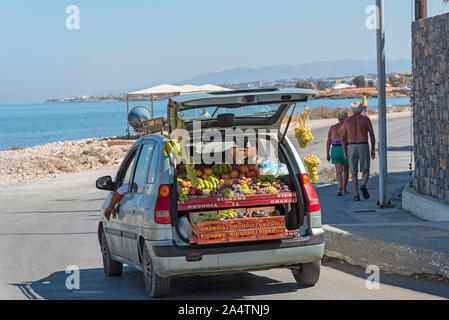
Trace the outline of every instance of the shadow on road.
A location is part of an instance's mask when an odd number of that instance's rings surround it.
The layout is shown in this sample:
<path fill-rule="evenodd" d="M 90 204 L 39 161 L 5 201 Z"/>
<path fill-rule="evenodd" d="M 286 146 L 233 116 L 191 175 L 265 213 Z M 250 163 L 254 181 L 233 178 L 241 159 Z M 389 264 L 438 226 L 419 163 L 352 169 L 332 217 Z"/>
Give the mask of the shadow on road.
<path fill-rule="evenodd" d="M 98 213 L 99 211 L 98 209 L 95 209 L 91 210 L 57 210 L 37 211 L 24 211 L 8 212 L 5 214 L 30 214 L 37 213 L 41 214 L 52 213 L 90 213 L 90 212 L 94 213 Z"/>
<path fill-rule="evenodd" d="M 441 280 L 436 280 L 420 278 L 415 278 L 408 276 L 403 276 L 389 273 L 381 272 L 379 277 L 381 286 L 380 290 L 382 289 L 382 285 L 388 285 L 410 290 L 429 294 L 441 297 L 449 298 L 449 282 Z M 363 279 L 367 279 L 369 274 L 365 273 L 365 269 L 332 259 L 324 258 L 323 265 Z"/>
<path fill-rule="evenodd" d="M 70 275 L 63 271 L 58 271 L 44 278 L 33 282 L 15 283 L 9 284 L 17 287 L 23 294 L 25 299 L 65 299 L 149 299 L 145 293 L 143 284 L 142 273 L 130 267 L 125 266 L 122 276 L 116 277 L 109 277 L 105 276 L 102 268 L 86 269 L 80 269 L 80 290 L 69 290 L 66 286 L 66 280 Z M 270 295 L 300 291 L 292 275 L 292 282 L 281 282 L 270 278 L 249 273 L 238 273 L 234 274 L 215 276 L 194 276 L 173 278 L 171 284 L 171 295 L 164 299 L 241 299 L 249 296 Z"/>

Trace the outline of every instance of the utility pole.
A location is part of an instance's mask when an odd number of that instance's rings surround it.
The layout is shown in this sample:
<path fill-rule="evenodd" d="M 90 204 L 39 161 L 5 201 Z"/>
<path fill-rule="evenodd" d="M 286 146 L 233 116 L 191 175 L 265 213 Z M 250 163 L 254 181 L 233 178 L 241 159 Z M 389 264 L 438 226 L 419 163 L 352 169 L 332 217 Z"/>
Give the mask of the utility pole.
<path fill-rule="evenodd" d="M 415 19 L 416 21 L 422 19 L 427 18 L 427 0 L 415 0 Z"/>
<path fill-rule="evenodd" d="M 378 101 L 378 136 L 379 176 L 379 199 L 378 203 L 379 207 L 385 207 L 389 204 L 389 200 L 387 204 L 387 143 L 386 120 L 386 98 L 385 55 L 385 40 L 384 17 L 384 0 L 376 0 L 376 3 L 378 11 L 378 16 L 377 18 L 378 24 L 376 32 L 377 34 L 377 65 L 378 77 L 377 81 Z"/>

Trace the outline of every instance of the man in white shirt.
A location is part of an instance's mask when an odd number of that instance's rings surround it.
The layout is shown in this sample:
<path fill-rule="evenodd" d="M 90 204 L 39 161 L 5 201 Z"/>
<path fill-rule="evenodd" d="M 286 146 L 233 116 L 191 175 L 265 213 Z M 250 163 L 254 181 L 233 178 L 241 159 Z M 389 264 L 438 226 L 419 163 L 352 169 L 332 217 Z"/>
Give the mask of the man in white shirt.
<path fill-rule="evenodd" d="M 125 193 L 129 192 L 129 184 L 124 184 L 115 191 L 111 199 L 109 206 L 105 209 L 104 216 L 105 216 L 107 220 L 109 220 L 111 215 L 111 213 L 114 219 L 116 217 L 115 206 L 122 198 Z"/>
<path fill-rule="evenodd" d="M 200 117 L 200 119 L 206 119 L 211 118 L 211 115 L 208 113 L 206 108 L 203 108 L 203 113 Z"/>

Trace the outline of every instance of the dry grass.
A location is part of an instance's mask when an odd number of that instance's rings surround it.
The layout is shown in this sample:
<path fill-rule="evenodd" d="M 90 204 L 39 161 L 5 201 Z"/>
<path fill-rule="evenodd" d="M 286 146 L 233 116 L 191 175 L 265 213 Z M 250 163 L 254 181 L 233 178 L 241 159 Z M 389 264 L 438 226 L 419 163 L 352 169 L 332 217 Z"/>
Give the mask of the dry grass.
<path fill-rule="evenodd" d="M 335 167 L 324 167 L 318 170 L 318 181 L 315 183 L 319 185 L 335 183 L 337 181 L 336 178 L 336 172 Z"/>

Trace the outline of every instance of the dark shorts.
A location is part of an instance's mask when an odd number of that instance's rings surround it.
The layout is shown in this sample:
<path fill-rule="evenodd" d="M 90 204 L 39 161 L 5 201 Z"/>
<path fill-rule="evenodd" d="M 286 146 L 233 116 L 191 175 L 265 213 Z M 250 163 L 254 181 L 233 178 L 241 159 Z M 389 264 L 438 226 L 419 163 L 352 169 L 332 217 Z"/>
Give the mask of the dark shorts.
<path fill-rule="evenodd" d="M 358 168 L 360 163 L 360 172 L 365 173 L 369 173 L 370 165 L 370 150 L 368 144 L 348 144 L 348 154 L 350 171 L 352 174 L 356 174 L 359 172 Z"/>
<path fill-rule="evenodd" d="M 334 164 L 348 164 L 348 159 L 344 157 L 344 153 L 343 148 L 341 145 L 332 145 L 330 152 L 331 159 L 331 163 Z"/>

